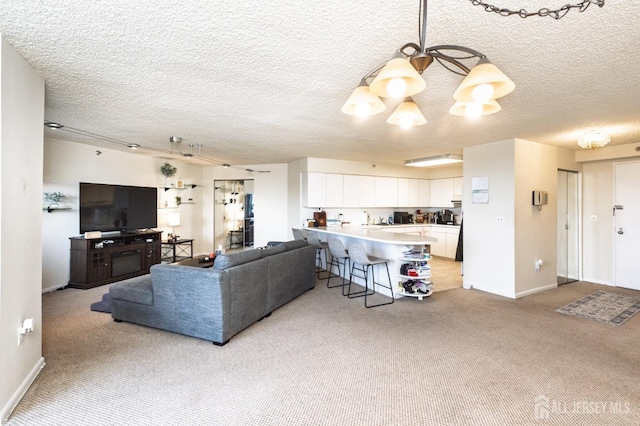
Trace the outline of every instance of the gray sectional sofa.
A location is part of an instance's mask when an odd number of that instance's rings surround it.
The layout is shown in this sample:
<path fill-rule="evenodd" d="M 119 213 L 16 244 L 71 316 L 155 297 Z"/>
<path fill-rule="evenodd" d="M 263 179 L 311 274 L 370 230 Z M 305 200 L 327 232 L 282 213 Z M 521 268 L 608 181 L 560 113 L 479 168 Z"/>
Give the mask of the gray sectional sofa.
<path fill-rule="evenodd" d="M 231 337 L 258 321 L 271 314 L 274 310 L 315 286 L 315 248 L 304 241 L 295 240 L 286 242 L 261 250 L 256 249 L 217 256 L 212 268 L 202 268 L 172 264 L 160 264 L 152 266 L 150 275 L 132 278 L 112 285 L 109 291 L 112 302 L 112 318 L 118 322 L 125 321 L 179 333 L 211 341 L 215 344 L 222 345 L 227 343 Z"/>

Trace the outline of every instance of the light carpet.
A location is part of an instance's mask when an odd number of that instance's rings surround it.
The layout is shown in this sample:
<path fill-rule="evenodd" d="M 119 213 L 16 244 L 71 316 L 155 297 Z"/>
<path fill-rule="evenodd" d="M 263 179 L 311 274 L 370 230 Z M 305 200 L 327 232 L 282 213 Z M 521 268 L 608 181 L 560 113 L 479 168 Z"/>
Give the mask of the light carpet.
<path fill-rule="evenodd" d="M 318 280 L 317 286 L 232 338 L 228 344 L 220 348 L 206 341 L 128 323 L 115 323 L 108 314 L 91 311 L 88 306 L 106 292 L 107 286 L 86 290 L 68 289 L 43 295 L 43 354 L 47 364 L 13 413 L 6 425 L 467 425 L 640 425 L 638 362 L 640 358 L 640 316 L 635 316 L 623 327 L 611 327 L 554 312 L 557 307 L 607 287 L 578 282 L 515 301 L 474 290 L 455 289 L 436 293 L 422 301 L 407 297 L 381 308 L 365 309 L 362 299 L 348 299 Z M 606 403 L 605 411 L 596 411 L 582 403 Z M 629 296 L 638 292 L 620 290 Z"/>
<path fill-rule="evenodd" d="M 558 312 L 615 326 L 620 326 L 626 322 L 640 310 L 640 298 L 601 290 L 557 309 Z"/>

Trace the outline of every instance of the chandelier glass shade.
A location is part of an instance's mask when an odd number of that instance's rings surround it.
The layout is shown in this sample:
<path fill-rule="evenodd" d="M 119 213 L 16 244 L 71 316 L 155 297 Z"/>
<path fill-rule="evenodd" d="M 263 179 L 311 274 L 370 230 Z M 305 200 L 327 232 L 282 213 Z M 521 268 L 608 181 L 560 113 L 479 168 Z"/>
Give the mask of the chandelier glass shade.
<path fill-rule="evenodd" d="M 451 45 L 442 45 L 426 47 L 425 42 L 426 34 L 427 0 L 421 0 L 420 43 L 408 43 L 398 49 L 390 60 L 380 65 L 365 75 L 360 84 L 342 107 L 342 112 L 351 115 L 365 116 L 377 114 L 387 109 L 379 97 L 405 98 L 386 122 L 404 127 L 425 124 L 426 120 L 413 100 L 408 98 L 423 91 L 427 86 L 422 74 L 434 60 L 450 71 L 465 77 L 454 93 L 455 104 L 448 111 L 454 115 L 472 117 L 491 114 L 500 111 L 501 107 L 495 100 L 512 92 L 516 84 L 487 59 L 485 55 L 475 50 L 461 46 Z M 470 60 L 478 63 L 471 67 L 467 65 Z M 378 102 L 371 98 L 377 98 Z"/>
<path fill-rule="evenodd" d="M 387 120 L 388 123 L 400 126 L 405 129 L 410 128 L 415 125 L 422 125 L 427 123 L 425 118 L 411 97 L 407 98 L 401 103 Z"/>
<path fill-rule="evenodd" d="M 604 131 L 594 130 L 589 130 L 578 137 L 578 144 L 581 148 L 586 149 L 591 149 L 603 147 L 610 142 L 610 135 Z"/>
<path fill-rule="evenodd" d="M 367 82 L 363 80 L 360 85 L 356 88 L 342 108 L 342 112 L 346 114 L 364 117 L 380 113 L 386 109 L 386 106 L 379 97 L 370 92 L 370 88 Z"/>

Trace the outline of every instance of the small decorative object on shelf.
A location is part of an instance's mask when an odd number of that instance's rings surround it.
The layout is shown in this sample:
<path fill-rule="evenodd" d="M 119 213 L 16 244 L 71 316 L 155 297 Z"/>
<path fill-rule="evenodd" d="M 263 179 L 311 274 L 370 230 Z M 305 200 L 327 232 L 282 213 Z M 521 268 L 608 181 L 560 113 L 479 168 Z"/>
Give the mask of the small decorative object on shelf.
<path fill-rule="evenodd" d="M 174 176 L 177 172 L 177 168 L 173 166 L 170 163 L 166 162 L 161 166 L 160 170 L 163 176 L 165 176 L 165 187 L 170 187 L 171 185 L 170 178 Z"/>
<path fill-rule="evenodd" d="M 184 181 L 182 177 L 178 177 L 176 185 L 177 188 L 182 189 L 184 188 Z"/>
<path fill-rule="evenodd" d="M 176 196 L 175 198 L 176 202 L 176 206 L 177 205 L 179 206 L 182 202 L 181 196 Z"/>
<path fill-rule="evenodd" d="M 49 193 L 45 192 L 44 195 L 44 199 L 48 204 L 47 209 L 48 213 L 54 210 L 60 206 L 60 203 L 65 196 L 63 193 L 59 192 L 53 192 Z"/>

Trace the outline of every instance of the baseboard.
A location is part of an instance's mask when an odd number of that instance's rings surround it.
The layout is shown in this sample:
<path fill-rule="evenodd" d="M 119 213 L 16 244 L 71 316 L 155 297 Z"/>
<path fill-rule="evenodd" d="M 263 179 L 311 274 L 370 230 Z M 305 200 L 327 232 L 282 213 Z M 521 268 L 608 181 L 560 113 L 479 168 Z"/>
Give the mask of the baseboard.
<path fill-rule="evenodd" d="M 584 277 L 583 278 L 581 281 L 597 284 L 605 285 L 613 287 L 617 287 L 616 286 L 613 282 L 604 281 L 600 281 L 593 279 L 591 279 Z"/>
<path fill-rule="evenodd" d="M 8 420 L 10 415 L 23 397 L 42 369 L 45 365 L 44 357 L 40 357 L 40 358 L 25 379 L 18 388 L 5 406 L 0 413 L 1 424 L 5 424 Z"/>
<path fill-rule="evenodd" d="M 42 294 L 55 291 L 63 288 L 67 286 L 66 285 L 65 283 L 64 285 L 62 285 L 46 288 L 42 289 Z"/>
<path fill-rule="evenodd" d="M 516 299 L 534 294 L 557 288 L 558 284 L 554 283 L 549 285 L 532 289 L 521 292 L 516 293 L 515 297 Z"/>
<path fill-rule="evenodd" d="M 463 286 L 463 288 L 467 289 L 471 289 L 471 288 L 489 293 L 500 296 L 512 299 L 516 298 L 514 294 L 512 293 L 507 293 L 499 292 L 492 288 L 481 286 L 468 281 L 464 281 Z"/>

